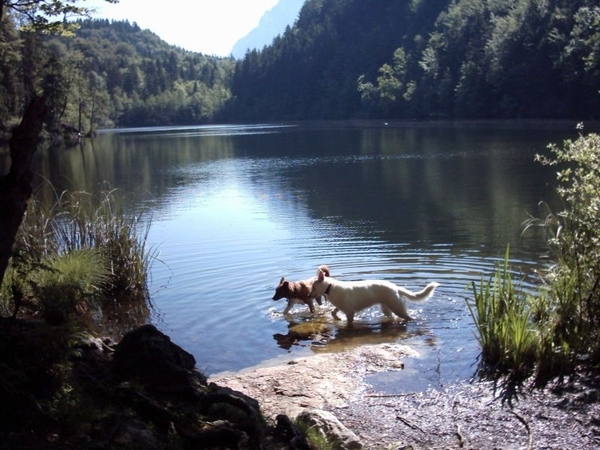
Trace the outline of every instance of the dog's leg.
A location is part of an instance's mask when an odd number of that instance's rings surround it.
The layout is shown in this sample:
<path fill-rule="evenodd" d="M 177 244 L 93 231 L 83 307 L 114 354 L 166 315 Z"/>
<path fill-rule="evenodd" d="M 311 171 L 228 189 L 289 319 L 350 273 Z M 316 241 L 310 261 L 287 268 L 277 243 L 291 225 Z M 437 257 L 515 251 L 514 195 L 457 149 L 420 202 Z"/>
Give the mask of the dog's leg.
<path fill-rule="evenodd" d="M 382 313 L 387 317 L 391 317 L 392 315 L 392 311 L 387 305 L 383 304 L 380 305 Z"/>
<path fill-rule="evenodd" d="M 402 297 L 398 297 L 397 301 L 395 301 L 389 305 L 388 305 L 391 310 L 398 316 L 403 319 L 407 321 L 413 320 L 408 314 L 406 307 L 405 301 Z"/>
<path fill-rule="evenodd" d="M 332 317 L 336 320 L 341 320 L 337 314 L 339 311 L 338 307 L 337 309 L 336 307 L 332 312 Z"/>
<path fill-rule="evenodd" d="M 288 300 L 288 303 L 286 307 L 283 312 L 284 315 L 290 314 L 289 313 L 292 308 L 294 304 L 295 303 L 291 300 Z"/>
<path fill-rule="evenodd" d="M 313 313 L 314 315 L 315 311 L 314 305 L 311 299 L 309 299 L 304 302 L 309 306 L 309 308 L 312 315 Z"/>
<path fill-rule="evenodd" d="M 352 325 L 353 324 L 354 316 L 354 311 L 350 312 L 345 313 L 347 318 L 347 323 L 348 325 Z"/>

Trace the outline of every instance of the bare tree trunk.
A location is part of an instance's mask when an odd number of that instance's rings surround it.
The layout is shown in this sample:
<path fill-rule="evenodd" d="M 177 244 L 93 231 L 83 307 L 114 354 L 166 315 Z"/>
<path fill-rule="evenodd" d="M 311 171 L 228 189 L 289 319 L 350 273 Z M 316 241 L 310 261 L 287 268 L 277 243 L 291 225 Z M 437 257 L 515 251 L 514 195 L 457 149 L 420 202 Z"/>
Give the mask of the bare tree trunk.
<path fill-rule="evenodd" d="M 9 173 L 0 177 L 0 286 L 2 281 L 12 253 L 13 244 L 27 207 L 27 203 L 32 193 L 30 164 L 37 148 L 37 141 L 40 134 L 47 111 L 46 103 L 44 97 L 35 97 L 25 112 L 21 123 L 14 129 L 9 144 L 10 148 L 11 166 Z"/>

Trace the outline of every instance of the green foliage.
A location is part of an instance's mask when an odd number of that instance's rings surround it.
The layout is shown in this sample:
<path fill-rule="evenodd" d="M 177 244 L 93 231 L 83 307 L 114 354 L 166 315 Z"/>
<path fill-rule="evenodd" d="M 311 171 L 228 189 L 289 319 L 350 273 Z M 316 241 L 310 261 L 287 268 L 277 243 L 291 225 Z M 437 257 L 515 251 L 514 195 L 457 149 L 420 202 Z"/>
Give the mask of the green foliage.
<path fill-rule="evenodd" d="M 418 2 L 400 2 L 393 0 L 382 0 L 375 2 L 351 0 L 323 1 L 308 0 L 304 5 L 295 24 L 261 52 L 253 51 L 247 53 L 243 60 L 237 62 L 232 88 L 233 99 L 226 111 L 226 118 L 255 120 L 276 119 L 344 119 L 363 114 L 380 114 L 372 106 L 388 107 L 393 98 L 402 98 L 403 92 L 397 83 L 404 83 L 404 70 L 415 61 L 409 57 L 416 47 L 415 35 L 428 35 L 437 15 L 450 1 L 425 0 Z M 357 81 L 362 74 L 364 81 L 380 77 L 385 90 L 384 96 L 378 93 L 366 102 L 360 102 L 370 97 L 369 89 L 374 85 L 365 85 L 361 92 L 357 92 Z M 395 55 L 392 62 L 387 61 L 401 46 L 406 54 L 397 53 L 398 60 L 408 59 L 397 64 Z"/>
<path fill-rule="evenodd" d="M 7 19 L 0 24 L 0 30 L 7 38 L 0 46 L 6 57 L 0 63 L 0 111 L 0 119 L 5 122 L 12 116 L 21 114 L 21 108 L 31 91 L 44 92 L 49 106 L 48 127 L 55 131 L 65 122 L 84 134 L 99 128 L 133 126 L 198 124 L 212 121 L 231 95 L 229 88 L 234 67 L 233 59 L 206 56 L 168 45 L 153 33 L 128 22 L 110 22 L 106 20 L 81 20 L 73 23 L 78 25 L 73 37 L 49 36 L 31 33 L 17 33 L 12 22 Z"/>
<path fill-rule="evenodd" d="M 232 89 L 234 100 L 227 112 L 233 119 L 344 119 L 357 117 L 414 118 L 598 118 L 600 109 L 600 8 L 595 0 L 559 1 L 518 0 L 512 2 L 475 0 L 399 2 L 388 0 L 369 2 L 363 0 L 309 1 L 305 4 L 295 25 L 260 52 L 250 52 L 237 64 Z"/>
<path fill-rule="evenodd" d="M 557 168 L 558 192 L 565 209 L 554 214 L 545 203 L 548 212 L 545 217 L 528 219 L 526 228 L 539 227 L 547 232 L 549 246 L 553 251 L 555 262 L 544 272 L 543 283 L 537 296 L 522 295 L 512 286 L 507 254 L 503 268 L 498 269 L 493 280 L 481 282 L 479 288 L 473 285 L 474 304 L 468 306 L 476 324 L 484 364 L 519 377 L 526 375 L 537 367 L 537 378 L 540 383 L 556 375 L 570 375 L 578 365 L 585 363 L 587 367 L 600 368 L 600 136 L 596 134 L 581 135 L 576 141 L 566 140 L 561 147 L 554 144 L 549 145 L 550 156 L 537 155 L 536 159 L 543 164 Z"/>
<path fill-rule="evenodd" d="M 48 323 L 57 324 L 65 323 L 71 314 L 75 312 L 77 308 L 84 308 L 95 303 L 102 294 L 103 286 L 109 282 L 109 270 L 107 262 L 100 251 L 89 249 L 71 251 L 64 254 L 51 256 L 42 260 L 43 269 L 30 273 L 27 281 L 33 292 L 25 294 L 40 301 L 42 315 Z"/>
<path fill-rule="evenodd" d="M 81 0 L 5 0 L 0 3 L 0 21 L 3 17 L 5 12 L 9 12 L 20 20 L 22 31 L 29 32 L 38 32 L 55 35 L 72 36 L 74 32 L 78 27 L 76 23 L 66 20 L 73 17 L 88 16 L 92 9 L 81 5 Z M 118 3 L 118 0 L 104 0 L 109 3 Z"/>
<path fill-rule="evenodd" d="M 531 319 L 531 311 L 528 306 L 529 296 L 513 284 L 513 274 L 509 271 L 508 261 L 509 254 L 507 249 L 503 265 L 496 268 L 494 278 L 486 281 L 483 277 L 478 286 L 472 282 L 474 304 L 467 302 L 468 307 L 477 327 L 479 341 L 482 348 L 482 356 L 485 367 L 504 373 L 510 373 L 514 376 L 520 378 L 527 376 L 531 372 L 539 344 L 539 335 Z"/>
<path fill-rule="evenodd" d="M 361 102 L 371 111 L 377 111 L 384 115 L 399 104 L 403 99 L 409 101 L 412 94 L 407 92 L 411 85 L 406 83 L 407 67 L 407 57 L 404 49 L 401 47 L 394 52 L 392 65 L 386 63 L 380 67 L 376 86 L 369 82 L 364 82 L 365 76 L 361 75 L 358 80 L 358 89 L 361 94 Z"/>
<path fill-rule="evenodd" d="M 394 0 L 307 0 L 295 24 L 262 50 L 250 50 L 242 60 L 209 57 L 167 45 L 151 32 L 125 22 L 101 20 L 69 22 L 78 27 L 72 39 L 17 32 L 15 21 L 4 19 L 0 24 L 3 40 L 0 44 L 0 123 L 8 123 L 21 109 L 33 92 L 44 91 L 50 100 L 51 128 L 65 122 L 86 133 L 102 127 L 202 124 L 214 121 L 380 118 L 557 118 L 600 119 L 600 7 L 595 0 L 558 1 L 516 0 L 509 2 L 494 0 L 424 0 L 405 2 Z"/>
<path fill-rule="evenodd" d="M 295 424 L 300 432 L 305 436 L 309 444 L 311 449 L 316 450 L 333 450 L 337 446 L 329 441 L 323 433 L 322 431 L 315 427 L 310 425 L 309 423 L 304 420 L 300 419 L 296 419 Z"/>
<path fill-rule="evenodd" d="M 537 155 L 537 159 L 543 164 L 557 167 L 558 193 L 564 203 L 564 210 L 556 214 L 550 214 L 544 219 L 531 221 L 529 225 L 542 225 L 551 232 L 549 242 L 557 263 L 551 267 L 546 275 L 549 293 L 554 302 L 558 317 L 554 325 L 557 344 L 567 344 L 577 355 L 590 355 L 600 363 L 600 159 L 600 136 L 596 134 L 582 135 L 576 141 L 566 140 L 561 147 L 553 144 L 549 146 L 550 156 Z"/>
<path fill-rule="evenodd" d="M 114 190 L 103 192 L 100 199 L 83 192 L 64 192 L 50 211 L 42 209 L 36 200 L 31 203 L 17 240 L 18 252 L 12 260 L 3 285 L 2 300 L 4 315 L 28 302 L 30 308 L 39 307 L 47 319 L 52 322 L 64 322 L 75 311 L 110 303 L 133 300 L 144 303 L 148 301 L 147 282 L 150 265 L 156 256 L 145 246 L 150 223 L 142 221 L 142 215 L 126 214 L 122 201 Z"/>

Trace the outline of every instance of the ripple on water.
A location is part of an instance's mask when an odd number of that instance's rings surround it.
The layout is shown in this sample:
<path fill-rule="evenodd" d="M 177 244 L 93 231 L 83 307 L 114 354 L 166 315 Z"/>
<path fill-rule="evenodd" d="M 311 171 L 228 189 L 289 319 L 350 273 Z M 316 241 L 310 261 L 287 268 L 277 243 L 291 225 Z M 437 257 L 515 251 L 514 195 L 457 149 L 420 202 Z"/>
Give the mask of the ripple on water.
<path fill-rule="evenodd" d="M 339 351 L 361 345 L 388 342 L 405 342 L 418 350 L 421 356 L 405 362 L 406 370 L 423 371 L 439 381 L 468 378 L 471 374 L 479 351 L 466 301 L 470 296 L 469 284 L 490 276 L 500 260 L 491 258 L 482 249 L 452 244 L 435 244 L 425 241 L 402 242 L 403 234 L 370 220 L 317 214 L 318 206 L 308 190 L 297 189 L 293 182 L 296 171 L 303 172 L 307 166 L 332 163 L 361 164 L 378 156 L 359 157 L 351 155 L 330 160 L 317 156 L 289 158 L 246 158 L 220 159 L 185 168 L 182 177 L 197 180 L 197 186 L 174 189 L 171 194 L 176 205 L 153 223 L 151 238 L 160 245 L 162 263 L 153 266 L 154 301 L 162 315 L 161 326 L 196 357 L 199 366 L 208 373 L 239 370 L 284 355 L 290 358 L 317 352 Z M 386 320 L 376 306 L 357 315 L 356 325 L 350 330 L 343 321 L 335 321 L 330 317 L 331 305 L 325 304 L 314 318 L 305 306 L 296 306 L 288 318 L 281 315 L 286 301 L 272 302 L 271 297 L 282 275 L 293 281 L 313 277 L 320 264 L 328 264 L 334 277 L 346 280 L 373 278 L 392 281 L 413 290 L 419 290 L 432 280 L 441 283 L 435 294 L 426 304 L 409 304 L 409 312 L 416 319 L 408 324 Z M 524 288 L 533 287 L 536 264 L 517 260 L 514 265 L 525 276 Z M 304 324 L 317 325 L 319 329 L 305 338 L 293 338 L 296 327 Z"/>
<path fill-rule="evenodd" d="M 496 262 L 475 253 L 455 253 L 449 247 L 413 248 L 405 245 L 393 246 L 345 237 L 334 239 L 313 238 L 309 246 L 305 236 L 301 239 L 286 240 L 287 252 L 268 251 L 256 244 L 226 246 L 206 241 L 195 244 L 182 244 L 162 249 L 166 254 L 179 252 L 183 246 L 187 251 L 177 257 L 169 289 L 160 292 L 156 301 L 169 319 L 164 325 L 185 338 L 186 346 L 196 357 L 200 366 L 209 373 L 234 370 L 258 364 L 268 359 L 280 357 L 283 351 L 290 357 L 322 352 L 340 351 L 362 345 L 402 341 L 414 346 L 422 356 L 406 362 L 406 375 L 425 367 L 443 366 L 432 374 L 425 373 L 424 380 L 436 377 L 438 385 L 449 379 L 466 379 L 474 373 L 473 365 L 479 352 L 474 327 L 465 302 L 471 294 L 468 285 L 493 272 Z M 292 316 L 284 317 L 281 313 L 286 305 L 285 300 L 274 302 L 270 299 L 281 276 L 294 280 L 312 277 L 321 263 L 330 264 L 333 276 L 346 280 L 371 278 L 388 280 L 414 290 L 420 289 L 432 280 L 441 283 L 435 295 L 425 304 L 409 304 L 409 311 L 416 320 L 408 324 L 387 320 L 376 306 L 360 313 L 353 328 L 349 329 L 344 321 L 335 321 L 330 317 L 331 307 L 327 302 L 320 308 L 316 317 L 311 316 L 305 306 L 295 306 Z M 283 347 L 276 336 L 287 336 L 295 325 L 320 321 L 326 330 Z M 330 250 L 326 259 L 317 248 Z M 524 271 L 534 266 L 519 261 Z M 358 257 L 364 254 L 368 247 L 368 257 Z"/>

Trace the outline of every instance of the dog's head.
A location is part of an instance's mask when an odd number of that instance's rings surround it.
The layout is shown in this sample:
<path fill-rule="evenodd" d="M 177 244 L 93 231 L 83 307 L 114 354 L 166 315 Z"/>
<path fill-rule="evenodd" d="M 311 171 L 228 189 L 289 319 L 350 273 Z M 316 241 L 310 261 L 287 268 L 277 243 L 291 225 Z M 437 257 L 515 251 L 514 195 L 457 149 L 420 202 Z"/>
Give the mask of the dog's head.
<path fill-rule="evenodd" d="M 286 280 L 282 276 L 280 283 L 276 288 L 275 293 L 272 299 L 274 300 L 278 300 L 282 298 L 292 298 L 301 300 L 306 301 L 310 299 L 309 294 L 311 290 L 312 286 L 312 282 L 310 281 L 291 282 Z"/>
<path fill-rule="evenodd" d="M 278 300 L 284 298 L 289 298 L 290 294 L 289 286 L 289 282 L 284 279 L 286 278 L 282 277 L 280 281 L 278 286 L 276 287 L 274 296 L 273 296 L 272 300 Z"/>

